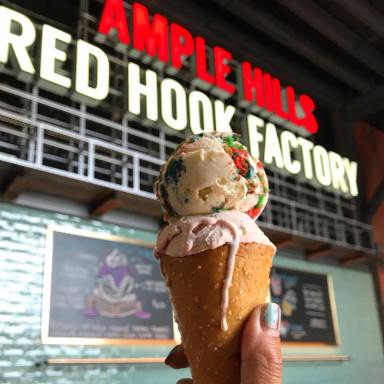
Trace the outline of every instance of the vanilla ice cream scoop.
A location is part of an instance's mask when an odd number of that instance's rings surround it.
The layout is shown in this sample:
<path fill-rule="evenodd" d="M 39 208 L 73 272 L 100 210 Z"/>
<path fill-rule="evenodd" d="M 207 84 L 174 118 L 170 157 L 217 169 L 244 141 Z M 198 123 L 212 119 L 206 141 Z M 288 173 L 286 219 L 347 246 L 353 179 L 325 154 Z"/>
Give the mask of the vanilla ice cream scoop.
<path fill-rule="evenodd" d="M 261 162 L 252 158 L 246 147 L 239 142 L 236 134 L 210 133 L 191 136 L 181 143 L 162 168 L 156 186 L 156 193 L 168 215 L 172 217 L 196 215 L 204 215 L 229 210 L 234 210 L 246 213 L 253 218 L 259 217 L 267 201 L 268 188 L 267 179 Z"/>

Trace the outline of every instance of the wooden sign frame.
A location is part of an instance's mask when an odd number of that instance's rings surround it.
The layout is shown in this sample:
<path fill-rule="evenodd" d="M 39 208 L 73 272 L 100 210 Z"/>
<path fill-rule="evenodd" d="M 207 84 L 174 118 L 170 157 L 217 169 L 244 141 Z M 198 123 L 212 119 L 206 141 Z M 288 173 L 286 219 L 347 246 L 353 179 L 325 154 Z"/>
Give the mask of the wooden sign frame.
<path fill-rule="evenodd" d="M 330 307 L 330 316 L 332 320 L 333 331 L 335 338 L 335 343 L 331 343 L 312 341 L 305 342 L 301 341 L 282 341 L 282 346 L 285 348 L 298 348 L 296 347 L 305 348 L 324 348 L 322 349 L 339 348 L 341 345 L 341 339 L 339 325 L 338 320 L 336 303 L 334 290 L 333 279 L 331 274 L 325 274 L 310 271 L 306 270 L 298 269 L 276 265 L 275 268 L 282 269 L 286 269 L 287 271 L 312 274 L 321 276 L 326 277 L 327 283 L 328 296 Z"/>
<path fill-rule="evenodd" d="M 154 249 L 154 243 L 140 240 L 95 232 L 74 228 L 65 227 L 54 225 L 50 225 L 47 229 L 45 256 L 42 313 L 41 340 L 43 344 L 70 345 L 95 345 L 99 346 L 122 345 L 149 345 L 153 346 L 158 345 L 174 345 L 180 342 L 180 337 L 177 326 L 173 319 L 173 327 L 172 331 L 174 338 L 170 339 L 130 339 L 108 338 L 76 337 L 58 337 L 49 335 L 51 290 L 51 286 L 53 259 L 54 233 L 62 233 L 77 236 L 110 241 L 141 246 L 147 248 Z"/>

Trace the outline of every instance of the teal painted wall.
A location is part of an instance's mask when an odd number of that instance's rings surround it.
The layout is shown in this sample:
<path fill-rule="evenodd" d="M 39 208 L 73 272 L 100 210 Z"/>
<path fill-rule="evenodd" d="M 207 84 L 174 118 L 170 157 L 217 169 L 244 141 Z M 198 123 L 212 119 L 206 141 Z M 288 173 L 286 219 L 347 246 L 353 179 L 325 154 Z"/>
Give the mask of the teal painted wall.
<path fill-rule="evenodd" d="M 95 220 L 84 220 L 77 217 L 22 208 L 14 205 L 0 204 L 0 383 L 8 384 L 23 383 L 81 384 L 96 383 L 126 384 L 137 383 L 144 384 L 149 383 L 164 384 L 174 383 L 181 377 L 189 375 L 186 370 L 174 371 L 161 365 L 103 366 L 86 366 L 50 367 L 36 368 L 34 364 L 49 357 L 119 357 L 142 356 L 165 356 L 169 347 L 88 347 L 46 346 L 40 344 L 40 331 L 44 257 L 46 229 L 49 224 L 54 224 L 153 241 L 156 234 L 103 223 Z M 350 355 L 353 360 L 343 363 L 286 363 L 284 369 L 284 383 L 300 384 L 317 383 L 376 383 L 384 377 L 384 364 L 379 323 L 372 282 L 370 274 L 310 263 L 278 255 L 274 261 L 277 265 L 323 273 L 331 273 L 333 277 L 342 341 L 340 348 L 323 350 L 285 350 L 284 354 L 296 354 L 334 353 Z"/>
<path fill-rule="evenodd" d="M 318 273 L 331 274 L 333 282 L 341 340 L 341 345 L 336 348 L 329 348 L 285 349 L 284 354 L 306 354 L 310 355 L 327 354 L 347 355 L 351 357 L 351 361 L 339 363 L 288 363 L 284 365 L 284 384 L 299 384 L 336 383 L 340 384 L 361 383 L 378 383 L 384 381 L 384 365 L 382 339 L 378 312 L 375 300 L 374 286 L 372 277 L 370 273 L 351 270 L 325 265 L 305 262 L 305 261 L 278 255 L 275 260 L 275 265 L 285 267 L 303 270 L 308 270 Z"/>

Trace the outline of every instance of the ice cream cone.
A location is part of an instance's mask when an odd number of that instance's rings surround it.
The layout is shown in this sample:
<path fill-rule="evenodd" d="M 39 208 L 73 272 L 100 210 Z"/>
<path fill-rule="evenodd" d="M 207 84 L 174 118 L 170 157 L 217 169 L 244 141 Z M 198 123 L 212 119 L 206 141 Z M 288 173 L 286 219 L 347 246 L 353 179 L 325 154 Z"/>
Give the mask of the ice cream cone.
<path fill-rule="evenodd" d="M 170 291 L 184 347 L 191 369 L 194 384 L 240 384 L 240 347 L 241 335 L 244 324 L 252 311 L 256 306 L 265 302 L 269 286 L 269 275 L 275 250 L 273 244 L 250 243 L 241 243 L 237 252 L 231 286 L 229 290 L 229 300 L 226 315 L 229 330 L 225 331 L 221 327 L 222 311 L 223 284 L 226 274 L 230 245 L 226 244 L 216 248 L 188 256 L 179 257 L 160 255 L 161 270 L 165 277 Z"/>

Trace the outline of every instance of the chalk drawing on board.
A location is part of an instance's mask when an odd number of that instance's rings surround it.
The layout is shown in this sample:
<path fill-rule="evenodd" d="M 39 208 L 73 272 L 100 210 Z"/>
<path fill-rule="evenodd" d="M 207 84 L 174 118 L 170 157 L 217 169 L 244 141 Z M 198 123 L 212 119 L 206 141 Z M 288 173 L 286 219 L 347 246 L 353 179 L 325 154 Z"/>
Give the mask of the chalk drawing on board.
<path fill-rule="evenodd" d="M 88 295 L 84 315 L 89 318 L 100 316 L 124 318 L 125 317 L 134 316 L 140 319 L 147 319 L 151 317 L 151 313 L 143 310 L 143 305 L 135 293 L 138 286 L 135 282 L 134 278 L 130 272 L 130 268 L 127 255 L 118 249 L 113 249 L 105 258 L 105 260 L 101 266 L 96 277 L 96 285 L 92 293 Z"/>
<path fill-rule="evenodd" d="M 156 345 L 175 344 L 180 338 L 174 318 L 168 291 L 161 273 L 158 261 L 153 256 L 153 243 L 148 243 L 136 238 L 125 238 L 113 235 L 59 226 L 49 226 L 47 231 L 41 332 L 43 344 L 92 345 Z"/>

